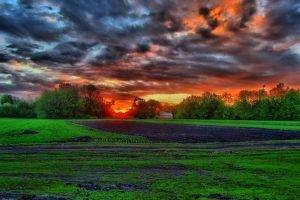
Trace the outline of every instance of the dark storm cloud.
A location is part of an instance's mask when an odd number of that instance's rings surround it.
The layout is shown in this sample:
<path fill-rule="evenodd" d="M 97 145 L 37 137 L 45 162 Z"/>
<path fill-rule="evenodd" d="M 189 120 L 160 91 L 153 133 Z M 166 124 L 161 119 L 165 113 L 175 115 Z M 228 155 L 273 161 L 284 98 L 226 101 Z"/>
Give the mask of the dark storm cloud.
<path fill-rule="evenodd" d="M 240 27 L 243 28 L 247 27 L 246 26 L 246 24 L 256 12 L 256 6 L 257 8 L 256 1 L 257 0 L 244 0 L 241 6 L 242 8 L 242 15 L 240 23 Z"/>
<path fill-rule="evenodd" d="M 291 52 L 285 52 L 278 56 L 278 63 L 282 65 L 282 69 L 284 70 L 288 69 L 292 70 L 296 70 L 295 71 L 300 69 L 300 56 L 295 53 Z"/>
<path fill-rule="evenodd" d="M 202 35 L 202 37 L 206 39 L 208 38 L 212 38 L 215 36 L 212 33 L 212 31 L 218 27 L 219 23 L 218 19 L 214 18 L 215 17 L 210 16 L 211 11 L 210 8 L 201 6 L 199 10 L 199 15 L 203 16 L 207 22 L 209 28 L 202 28 L 204 27 L 199 28 L 197 32 L 201 35 Z"/>
<path fill-rule="evenodd" d="M 0 63 L 5 63 L 9 61 L 10 60 L 10 56 L 6 54 L 2 53 L 0 53 Z"/>
<path fill-rule="evenodd" d="M 153 10 L 152 14 L 151 12 L 151 18 L 152 18 L 154 22 L 155 23 L 151 25 L 155 27 L 155 30 L 153 31 L 157 31 L 157 30 L 161 32 L 169 31 L 173 32 L 178 31 L 181 29 L 182 29 L 181 19 L 176 16 L 174 12 L 175 10 L 176 12 L 176 4 L 162 4 L 160 8 L 156 10 Z"/>
<path fill-rule="evenodd" d="M 207 28 L 199 28 L 197 31 L 197 33 L 201 35 L 204 39 L 208 39 L 216 37 L 213 35 L 213 34 L 211 29 Z"/>
<path fill-rule="evenodd" d="M 26 76 L 25 76 L 19 73 L 18 72 L 8 68 L 7 65 L 3 64 L 0 63 L 0 75 L 7 77 L 8 79 L 11 83 L 7 84 L 3 84 L 3 82 L 0 86 L 0 92 L 4 92 L 27 91 L 36 92 L 47 89 L 53 85 L 53 82 L 46 81 L 44 77 L 36 76 L 38 75 L 26 74 Z"/>
<path fill-rule="evenodd" d="M 68 42 L 66 43 L 61 43 L 57 45 L 57 46 L 50 50 L 32 54 L 31 59 L 33 61 L 39 63 L 46 63 L 50 64 L 52 63 L 71 64 L 75 64 L 75 63 L 80 61 L 80 59 L 84 54 L 84 50 L 86 50 L 88 45 L 74 43 L 70 43 Z"/>
<path fill-rule="evenodd" d="M 223 23 L 227 23 L 226 28 L 230 31 L 239 31 L 239 30 L 247 27 L 247 22 L 249 22 L 254 14 L 256 13 L 257 9 L 257 1 L 255 0 L 241 0 L 239 6 L 230 8 L 237 10 L 234 12 L 239 12 L 239 16 L 235 16 L 233 17 L 231 16 L 225 20 L 221 19 L 220 14 L 217 14 L 216 13 L 215 9 L 220 7 L 220 5 L 225 4 L 230 7 L 230 2 L 222 2 L 215 0 L 216 1 L 211 0 L 213 1 L 206 1 L 200 2 L 199 15 L 202 16 L 206 20 L 208 27 L 205 28 L 201 27 L 199 28 L 198 33 L 202 35 L 205 38 L 210 38 L 214 35 L 211 32 L 216 29 L 219 25 Z M 222 13 L 221 15 L 225 15 L 225 13 Z"/>
<path fill-rule="evenodd" d="M 300 2 L 297 0 L 285 0 L 275 1 L 271 0 L 269 4 L 270 9 L 267 14 L 267 17 L 269 24 L 267 32 L 268 38 L 273 40 L 280 39 L 290 36 L 299 36 L 300 32 Z"/>
<path fill-rule="evenodd" d="M 105 0 L 101 1 L 87 0 L 80 0 L 76 1 L 57 1 L 57 4 L 60 5 L 60 14 L 69 22 L 72 29 L 79 31 L 86 36 L 93 38 L 104 40 L 117 39 L 112 37 L 124 37 L 133 32 L 141 30 L 143 27 L 143 23 L 146 23 L 146 16 L 134 12 L 134 8 L 130 7 L 128 2 L 125 0 Z"/>
<path fill-rule="evenodd" d="M 299 72 L 299 52 L 298 48 L 300 29 L 299 21 L 300 15 L 300 3 L 295 0 L 246 0 L 234 1 L 206 0 L 202 1 L 194 0 L 157 0 L 153 1 L 143 0 L 79 0 L 75 1 L 63 0 L 34 0 L 6 1 L 0 0 L 0 61 L 3 65 L 0 72 L 7 78 L 5 84 L 1 83 L 1 93 L 6 87 L 8 91 L 21 90 L 39 91 L 64 81 L 83 80 L 98 84 L 103 80 L 114 80 L 121 81 L 123 85 L 113 86 L 102 85 L 103 90 L 109 90 L 117 93 L 121 96 L 128 96 L 131 91 L 139 93 L 169 91 L 170 83 L 180 92 L 191 85 L 195 90 L 205 85 L 215 85 L 220 86 L 224 82 L 224 87 L 252 85 L 257 81 L 264 82 L 269 82 L 288 77 L 294 70 L 293 76 Z M 14 61 L 36 67 L 43 67 L 41 74 L 34 74 L 30 70 L 26 72 L 15 70 Z M 51 74 L 52 77 L 47 77 L 47 73 Z M 293 79 L 293 83 L 300 81 Z M 296 47 L 292 50 L 292 44 Z"/>
<path fill-rule="evenodd" d="M 146 42 L 141 42 L 143 43 L 138 43 L 137 45 L 137 49 L 136 47 L 137 52 L 144 53 L 149 51 L 150 49 L 150 44 Z"/>
<path fill-rule="evenodd" d="M 9 44 L 6 46 L 9 51 L 14 54 L 25 57 L 30 56 L 31 56 L 32 53 L 40 47 L 36 44 L 28 42 L 25 40 L 15 40 L 17 39 L 9 41 Z"/>
<path fill-rule="evenodd" d="M 46 41 L 51 41 L 56 40 L 60 37 L 63 32 L 63 29 L 58 27 L 54 24 L 49 22 L 44 18 L 41 17 L 46 17 L 50 15 L 40 11 L 34 9 L 26 8 L 20 5 L 16 6 L 10 5 L 11 4 L 2 3 L 0 7 L 0 31 L 15 36 L 23 38 L 23 37 L 27 37 L 31 38 L 35 40 Z"/>

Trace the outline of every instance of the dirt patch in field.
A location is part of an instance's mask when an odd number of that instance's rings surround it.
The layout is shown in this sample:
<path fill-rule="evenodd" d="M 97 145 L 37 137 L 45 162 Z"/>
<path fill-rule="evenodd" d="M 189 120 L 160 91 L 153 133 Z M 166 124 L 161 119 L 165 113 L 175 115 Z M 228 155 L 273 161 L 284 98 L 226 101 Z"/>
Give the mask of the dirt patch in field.
<path fill-rule="evenodd" d="M 27 136 L 35 135 L 39 134 L 39 132 L 34 130 L 26 129 L 24 130 L 19 130 L 6 133 L 7 136 L 25 136 L 29 135 Z"/>
<path fill-rule="evenodd" d="M 48 195 L 41 196 L 22 194 L 5 193 L 0 193 L 0 200 L 71 200 L 68 198 L 60 197 L 50 196 L 46 196 Z"/>
<path fill-rule="evenodd" d="M 125 191 L 123 192 L 132 191 L 142 190 L 145 188 L 143 187 L 135 184 L 129 183 L 122 183 L 106 185 L 102 185 L 95 183 L 80 183 L 82 184 L 78 184 L 78 187 L 88 190 L 93 191 L 103 191 L 118 190 Z"/>
<path fill-rule="evenodd" d="M 21 135 L 35 135 L 39 133 L 38 131 L 26 129 L 27 130 L 23 130 L 20 134 Z"/>
<path fill-rule="evenodd" d="M 0 146 L 0 153 L 10 153 L 23 155 L 26 154 L 53 153 L 65 152 L 67 153 L 79 151 L 89 153 L 103 153 L 101 154 L 110 153 L 119 153 L 119 152 L 131 154 L 135 152 L 146 153 L 161 153 L 173 151 L 192 151 L 197 150 L 220 151 L 230 151 L 242 149 L 246 148 L 265 149 L 300 149 L 300 142 L 284 141 L 277 141 L 272 142 L 266 141 L 256 142 L 258 141 L 249 142 L 221 143 L 201 143 L 190 145 L 192 144 L 183 144 L 177 147 L 171 146 L 167 146 L 164 144 L 157 144 L 150 146 L 145 144 L 141 145 L 99 145 L 101 146 L 94 145 L 90 146 L 83 143 L 71 143 L 51 144 L 28 146 L 18 146 L 12 145 L 4 146 Z"/>
<path fill-rule="evenodd" d="M 72 138 L 62 141 L 65 142 L 76 142 L 74 143 L 79 142 L 92 142 L 94 139 L 92 137 L 88 136 L 81 136 L 79 137 Z"/>
<path fill-rule="evenodd" d="M 232 200 L 233 198 L 225 196 L 221 194 L 212 194 L 208 196 L 209 198 L 221 200 Z"/>
<path fill-rule="evenodd" d="M 50 141 L 53 143 L 63 143 L 61 144 L 68 143 L 85 143 L 92 142 L 95 140 L 92 137 L 88 136 L 78 136 L 80 137 L 68 138 L 69 139 L 56 140 Z"/>
<path fill-rule="evenodd" d="M 270 130 L 272 129 L 244 128 L 225 127 L 209 126 L 179 125 L 167 124 L 157 124 L 134 122 L 118 120 L 113 121 L 112 120 L 108 121 L 75 121 L 90 128 L 96 129 L 108 132 L 139 136 L 143 136 L 150 139 L 154 141 L 172 142 L 189 143 L 195 143 L 218 142 L 232 142 L 255 141 L 277 140 L 281 140 L 300 139 L 300 132 L 298 131 Z"/>

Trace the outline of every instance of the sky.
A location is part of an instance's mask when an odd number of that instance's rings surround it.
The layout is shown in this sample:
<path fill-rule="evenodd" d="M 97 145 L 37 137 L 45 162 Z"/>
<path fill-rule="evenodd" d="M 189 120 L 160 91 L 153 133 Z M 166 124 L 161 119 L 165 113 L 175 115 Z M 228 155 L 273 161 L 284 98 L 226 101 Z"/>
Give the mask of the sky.
<path fill-rule="evenodd" d="M 34 98 L 43 91 L 51 89 L 64 82 L 79 84 L 93 83 L 100 88 L 105 98 L 117 100 L 120 109 L 129 105 L 135 95 L 147 99 L 153 98 L 174 104 L 190 94 L 197 95 L 207 91 L 219 93 L 226 92 L 234 92 L 244 89 L 257 89 L 263 85 L 272 86 L 279 82 L 283 82 L 292 87 L 300 87 L 300 0 L 129 0 L 0 0 L 0 93 L 8 93 L 25 98 Z"/>

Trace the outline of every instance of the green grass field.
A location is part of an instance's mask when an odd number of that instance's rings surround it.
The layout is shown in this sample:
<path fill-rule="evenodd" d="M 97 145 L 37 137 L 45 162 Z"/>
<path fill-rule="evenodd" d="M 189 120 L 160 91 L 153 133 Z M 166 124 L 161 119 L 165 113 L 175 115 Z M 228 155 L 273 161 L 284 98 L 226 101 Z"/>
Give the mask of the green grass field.
<path fill-rule="evenodd" d="M 36 119 L 32 120 L 8 119 L 0 119 L 0 145 L 15 144 L 19 145 L 22 144 L 35 144 L 56 143 L 60 143 L 67 142 L 70 140 L 82 137 L 91 137 L 95 142 L 100 143 L 145 143 L 150 142 L 142 137 L 126 136 L 117 134 L 101 132 L 87 129 L 78 125 L 75 125 L 68 121 L 62 120 L 48 120 Z M 22 134 L 23 130 L 34 130 L 40 133 L 35 135 L 30 135 Z"/>
<path fill-rule="evenodd" d="M 237 149 L 230 144 L 194 144 L 154 143 L 144 138 L 107 133 L 88 129 L 63 120 L 44 120 L 0 119 L 0 197 L 6 195 L 33 195 L 50 199 L 50 197 L 63 197 L 71 199 L 96 199 L 126 199 L 130 200 L 155 199 L 182 199 L 186 200 L 197 199 L 278 199 L 287 200 L 300 198 L 300 151 L 297 145 L 288 145 L 257 147 L 242 146 L 246 143 L 239 143 L 242 147 Z M 74 142 L 74 138 L 87 137 L 93 138 L 92 142 Z M 171 120 L 166 123 L 194 123 L 201 124 L 205 122 Z M 24 130 L 34 130 L 39 134 L 29 135 L 22 135 Z M 283 122 L 282 126 L 300 126 L 295 122 Z M 217 123 L 234 124 L 241 122 L 219 121 Z M 254 123 L 242 122 L 251 127 Z M 275 123 L 269 122 L 271 126 L 280 126 Z M 277 145 L 287 141 L 277 141 Z M 298 141 L 288 141 L 294 143 Z"/>

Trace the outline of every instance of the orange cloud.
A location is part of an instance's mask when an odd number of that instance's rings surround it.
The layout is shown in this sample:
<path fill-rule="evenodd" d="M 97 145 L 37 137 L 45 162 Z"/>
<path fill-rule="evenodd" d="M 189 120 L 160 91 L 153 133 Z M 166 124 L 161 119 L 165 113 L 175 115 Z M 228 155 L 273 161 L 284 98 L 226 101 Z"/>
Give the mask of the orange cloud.
<path fill-rule="evenodd" d="M 232 34 L 230 30 L 235 27 L 241 26 L 241 22 L 246 15 L 252 15 L 251 11 L 246 9 L 252 9 L 251 5 L 245 5 L 245 0 L 232 0 L 228 1 L 216 1 L 213 3 L 208 4 L 206 1 L 200 3 L 193 6 L 193 9 L 185 16 L 184 16 L 182 20 L 185 27 L 188 31 L 192 33 L 196 33 L 201 28 L 208 29 L 212 28 L 212 33 L 219 36 L 231 36 Z M 263 21 L 262 17 L 256 17 L 254 24 L 256 25 L 255 29 L 257 30 L 262 27 Z M 199 8 L 204 8 L 208 9 L 207 16 L 202 16 L 199 12 Z M 215 27 L 211 28 L 209 22 L 210 20 L 214 20 L 218 23 Z"/>

